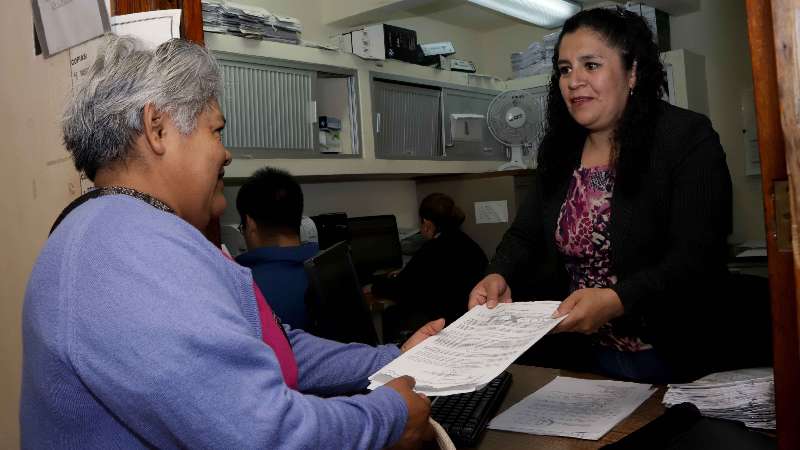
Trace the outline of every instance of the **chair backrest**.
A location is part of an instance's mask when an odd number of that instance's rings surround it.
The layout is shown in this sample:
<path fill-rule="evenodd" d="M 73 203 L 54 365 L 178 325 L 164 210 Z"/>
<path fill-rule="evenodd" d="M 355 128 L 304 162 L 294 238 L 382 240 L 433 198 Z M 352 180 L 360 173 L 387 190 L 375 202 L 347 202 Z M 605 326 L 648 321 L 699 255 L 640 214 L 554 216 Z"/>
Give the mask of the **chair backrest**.
<path fill-rule="evenodd" d="M 345 242 L 339 242 L 319 253 L 305 262 L 305 269 L 309 278 L 309 287 L 312 297 L 317 299 L 311 310 L 314 333 L 321 337 L 347 343 L 354 342 L 376 345 L 378 340 L 371 314 L 367 305 L 351 258 L 349 245 Z"/>

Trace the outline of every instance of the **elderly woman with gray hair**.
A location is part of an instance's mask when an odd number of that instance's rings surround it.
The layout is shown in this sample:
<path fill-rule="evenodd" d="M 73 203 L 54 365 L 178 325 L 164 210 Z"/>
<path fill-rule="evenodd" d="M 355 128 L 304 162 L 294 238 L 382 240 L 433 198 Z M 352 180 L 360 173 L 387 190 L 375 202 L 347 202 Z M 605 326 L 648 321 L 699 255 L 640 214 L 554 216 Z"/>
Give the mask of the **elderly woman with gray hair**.
<path fill-rule="evenodd" d="M 364 389 L 366 377 L 403 351 L 394 346 L 346 345 L 320 339 L 298 330 L 282 327 L 254 283 L 251 272 L 227 258 L 201 234 L 220 203 L 218 185 L 231 156 L 220 141 L 225 121 L 217 101 L 221 85 L 218 65 L 203 47 L 174 39 L 149 52 L 131 38 L 110 37 L 92 69 L 90 79 L 76 90 L 63 117 L 64 141 L 78 169 L 95 182 L 97 188 L 76 200 L 61 213 L 34 267 L 27 287 L 23 317 L 24 360 L 20 417 L 23 448 L 380 448 L 396 444 L 410 448 L 430 436 L 428 400 L 412 392 L 413 380 L 404 376 L 366 395 L 332 397 Z M 404 345 L 404 351 L 440 329 L 442 323 L 426 325 Z"/>

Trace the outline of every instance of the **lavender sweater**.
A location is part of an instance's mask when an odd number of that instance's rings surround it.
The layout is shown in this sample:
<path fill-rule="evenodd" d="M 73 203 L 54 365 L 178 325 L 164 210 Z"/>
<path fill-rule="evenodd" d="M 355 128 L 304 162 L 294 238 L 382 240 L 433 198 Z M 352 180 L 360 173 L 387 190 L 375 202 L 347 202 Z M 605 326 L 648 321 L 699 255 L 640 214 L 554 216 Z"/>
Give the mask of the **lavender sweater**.
<path fill-rule="evenodd" d="M 364 387 L 366 377 L 399 354 L 395 346 L 342 345 L 286 328 L 298 363 L 300 393 L 285 386 L 275 354 L 263 343 L 250 270 L 229 261 L 191 225 L 174 215 L 162 212 L 139 200 L 124 196 L 109 196 L 91 200 L 73 211 L 46 242 L 28 282 L 23 314 L 24 357 L 20 419 L 23 448 L 319 448 L 381 448 L 398 441 L 407 420 L 407 409 L 401 396 L 389 388 L 380 388 L 368 394 L 345 397 L 330 397 Z"/>

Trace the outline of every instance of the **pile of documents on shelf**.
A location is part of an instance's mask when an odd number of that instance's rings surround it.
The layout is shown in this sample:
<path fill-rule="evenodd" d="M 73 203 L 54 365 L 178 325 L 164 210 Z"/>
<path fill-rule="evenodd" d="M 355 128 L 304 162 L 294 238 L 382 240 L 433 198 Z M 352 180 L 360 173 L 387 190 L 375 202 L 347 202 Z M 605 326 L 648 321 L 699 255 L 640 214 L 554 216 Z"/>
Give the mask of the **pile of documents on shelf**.
<path fill-rule="evenodd" d="M 482 305 L 475 307 L 434 336 L 428 338 L 370 376 L 369 389 L 374 389 L 399 376 L 410 375 L 416 379 L 415 391 L 434 396 L 455 394 L 474 391 L 481 388 L 507 368 L 517 358 L 558 324 L 566 316 L 555 319 L 551 316 L 561 302 L 555 301 L 538 301 L 532 302 L 502 303 L 492 310 Z"/>
<path fill-rule="evenodd" d="M 511 59 L 513 79 L 542 74 L 550 73 L 552 69 L 552 59 L 554 55 L 555 47 L 560 30 L 544 36 L 542 41 L 535 41 L 530 44 L 527 49 L 521 52 L 515 52 L 511 54 Z"/>
<path fill-rule="evenodd" d="M 302 28 L 300 22 L 296 18 L 275 15 L 263 8 L 235 3 L 225 0 L 201 0 L 203 15 L 203 29 L 208 32 L 225 33 L 247 38 L 269 40 L 294 44 L 299 44 Z"/>
<path fill-rule="evenodd" d="M 666 406 L 671 406 L 685 402 L 693 403 L 704 416 L 743 422 L 747 427 L 763 429 L 775 429 L 774 380 L 772 368 L 754 368 L 711 374 L 692 383 L 670 385 L 664 397 L 663 401 Z"/>

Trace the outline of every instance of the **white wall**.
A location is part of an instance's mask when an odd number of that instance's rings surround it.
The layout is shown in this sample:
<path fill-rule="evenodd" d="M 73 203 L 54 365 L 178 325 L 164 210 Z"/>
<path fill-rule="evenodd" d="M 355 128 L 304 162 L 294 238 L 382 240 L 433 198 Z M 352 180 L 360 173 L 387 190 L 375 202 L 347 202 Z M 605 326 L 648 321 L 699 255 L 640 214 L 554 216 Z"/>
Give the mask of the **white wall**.
<path fill-rule="evenodd" d="M 398 227 L 405 228 L 418 227 L 418 208 L 416 194 L 416 186 L 414 180 L 343 182 L 333 183 L 308 183 L 302 184 L 305 200 L 305 215 L 312 215 L 331 212 L 345 212 L 351 217 L 388 214 L 395 214 L 398 222 Z"/>
<path fill-rule="evenodd" d="M 747 34 L 747 25 L 744 0 L 700 0 L 700 11 L 670 19 L 671 44 L 673 48 L 684 48 L 704 56 L 706 61 L 706 72 L 710 119 L 719 135 L 726 155 L 733 182 L 734 196 L 733 220 L 735 229 L 729 241 L 738 242 L 753 239 L 764 239 L 763 206 L 760 177 L 745 176 L 745 150 L 741 130 L 742 125 L 740 98 L 743 91 L 752 88 L 752 71 Z"/>
<path fill-rule="evenodd" d="M 388 180 L 382 181 L 307 183 L 300 183 L 304 196 L 304 215 L 309 216 L 337 212 L 344 212 L 350 217 L 392 214 L 396 216 L 398 228 L 410 229 L 419 227 L 416 183 L 412 180 Z M 236 210 L 235 201 L 240 186 L 225 186 L 225 195 L 228 205 L 220 222 L 222 226 L 222 242 L 226 244 L 231 252 L 235 255 L 247 250 L 244 240 L 235 228 L 241 222 Z"/>
<path fill-rule="evenodd" d="M 3 239 L 0 255 L 0 400 L 0 448 L 15 448 L 19 445 L 18 412 L 21 365 L 21 312 L 25 286 L 34 261 L 54 219 L 68 202 L 79 193 L 79 179 L 66 152 L 62 147 L 58 124 L 58 119 L 69 85 L 69 62 L 66 52 L 45 60 L 33 54 L 31 1 L 3 2 L 3 12 L 0 16 L 0 58 L 3 62 L 0 79 L 0 133 L 3 137 L 0 152 L 0 166 L 5 169 L 0 181 L 0 235 Z"/>
<path fill-rule="evenodd" d="M 332 182 L 316 183 L 300 183 L 304 196 L 304 215 L 310 216 L 335 212 L 344 212 L 351 217 L 388 214 L 393 214 L 397 216 L 398 227 L 405 228 L 418 227 L 416 188 L 414 180 L 389 180 L 385 181 Z M 235 200 L 239 186 L 225 186 L 225 193 L 228 205 L 221 220 L 221 224 L 238 224 L 240 220 L 235 208 Z"/>

